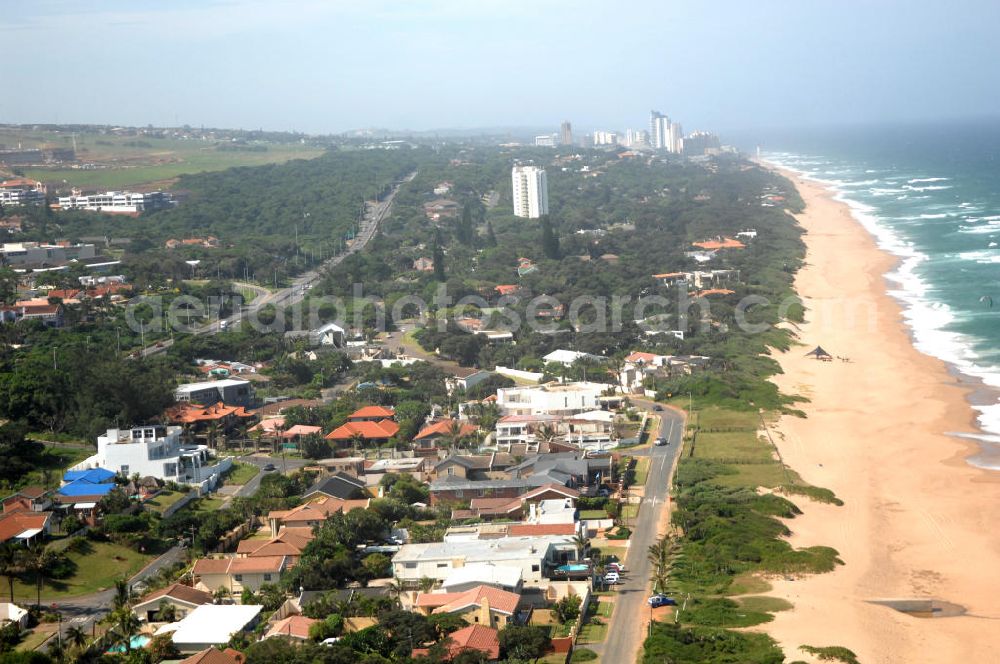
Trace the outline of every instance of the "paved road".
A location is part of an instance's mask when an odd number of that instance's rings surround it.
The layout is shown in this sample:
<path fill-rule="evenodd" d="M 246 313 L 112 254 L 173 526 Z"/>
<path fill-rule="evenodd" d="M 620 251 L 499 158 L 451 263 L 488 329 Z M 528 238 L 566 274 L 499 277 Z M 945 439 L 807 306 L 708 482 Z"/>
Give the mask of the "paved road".
<path fill-rule="evenodd" d="M 337 265 L 349 256 L 362 250 L 377 233 L 381 222 L 389 215 L 394 198 L 402 184 L 412 181 L 418 172 L 414 171 L 394 186 L 391 192 L 381 201 L 367 207 L 358 235 L 345 252 L 331 258 L 319 267 L 301 274 L 294 279 L 291 286 L 274 291 L 267 291 L 256 298 L 241 311 L 226 318 L 208 323 L 192 330 L 192 334 L 214 334 L 238 322 L 245 316 L 255 317 L 260 310 L 269 305 L 280 307 L 292 306 L 304 299 L 306 293 L 322 276 L 323 272 Z M 149 356 L 163 352 L 173 344 L 173 338 L 160 341 L 157 345 L 146 348 L 141 351 L 142 356 Z"/>
<path fill-rule="evenodd" d="M 274 472 L 281 472 L 290 473 L 310 463 L 306 459 L 286 457 L 283 463 L 280 455 L 274 457 L 259 455 L 249 455 L 240 458 L 241 462 L 255 465 L 262 469 L 252 479 L 235 492 L 234 496 L 245 497 L 251 496 L 257 491 L 264 476 Z M 269 464 L 274 465 L 275 471 L 264 471 L 263 467 Z"/>
<path fill-rule="evenodd" d="M 87 595 L 66 599 L 42 599 L 42 605 L 47 607 L 55 604 L 63 617 L 61 626 L 63 633 L 71 626 L 79 627 L 89 634 L 93 624 L 99 621 L 109 612 L 114 593 L 114 588 Z M 142 593 L 142 583 L 165 567 L 186 560 L 186 548 L 175 546 L 170 549 L 147 565 L 128 581 L 136 593 Z M 42 650 L 55 641 L 50 639 Z"/>
<path fill-rule="evenodd" d="M 652 567 L 647 558 L 647 550 L 658 538 L 657 528 L 668 500 L 669 478 L 679 455 L 684 428 L 684 414 L 665 407 L 662 412 L 660 435 L 667 440 L 668 445 L 648 448 L 651 463 L 639 516 L 634 526 L 626 560 L 627 573 L 623 578 L 624 583 L 617 587 L 616 602 L 605 642 L 594 648 L 601 656 L 601 664 L 634 664 L 639 647 L 645 637 L 643 630 L 643 612 L 649 612 L 648 601 Z M 651 402 L 633 399 L 633 405 L 650 411 L 655 405 Z"/>

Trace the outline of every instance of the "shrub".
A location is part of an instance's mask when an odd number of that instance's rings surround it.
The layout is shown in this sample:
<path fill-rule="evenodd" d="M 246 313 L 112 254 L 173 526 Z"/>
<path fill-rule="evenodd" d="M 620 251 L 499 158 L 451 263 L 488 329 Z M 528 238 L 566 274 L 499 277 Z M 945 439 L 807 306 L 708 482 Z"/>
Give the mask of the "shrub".
<path fill-rule="evenodd" d="M 571 662 L 584 662 L 591 661 L 597 658 L 597 653 L 590 649 L 586 648 L 575 648 L 570 659 Z"/>

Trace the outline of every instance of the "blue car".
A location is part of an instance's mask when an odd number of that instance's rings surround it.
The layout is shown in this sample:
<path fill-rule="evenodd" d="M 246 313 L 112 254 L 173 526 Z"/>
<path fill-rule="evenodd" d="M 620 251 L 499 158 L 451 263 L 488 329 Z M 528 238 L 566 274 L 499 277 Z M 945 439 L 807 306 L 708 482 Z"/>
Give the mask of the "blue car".
<path fill-rule="evenodd" d="M 677 602 L 672 598 L 661 594 L 651 596 L 648 600 L 648 603 L 651 607 L 656 608 L 663 606 L 676 606 Z"/>

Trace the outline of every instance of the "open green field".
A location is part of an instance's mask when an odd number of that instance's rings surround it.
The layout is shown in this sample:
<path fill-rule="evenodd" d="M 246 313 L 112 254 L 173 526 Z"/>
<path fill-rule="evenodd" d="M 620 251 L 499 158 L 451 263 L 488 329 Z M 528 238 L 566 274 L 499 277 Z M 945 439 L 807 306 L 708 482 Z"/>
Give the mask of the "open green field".
<path fill-rule="evenodd" d="M 602 642 L 606 639 L 608 628 L 607 622 L 602 619 L 602 624 L 595 624 L 589 621 L 581 627 L 579 641 L 581 643 L 595 643 Z"/>
<path fill-rule="evenodd" d="M 126 547 L 108 542 L 89 542 L 89 550 L 85 553 L 71 551 L 67 555 L 76 565 L 76 569 L 71 577 L 60 580 L 48 580 L 44 582 L 41 593 L 43 600 L 62 599 L 89 594 L 113 587 L 115 579 L 124 576 L 131 577 L 152 560 L 154 556 L 141 554 Z M 15 598 L 27 603 L 34 603 L 36 596 L 36 586 L 30 578 L 26 584 L 23 580 L 16 581 L 14 586 Z"/>
<path fill-rule="evenodd" d="M 219 144 L 205 141 L 144 137 L 78 135 L 76 139 L 78 162 L 97 165 L 91 169 L 57 168 L 33 168 L 25 171 L 25 176 L 43 181 L 64 183 L 68 186 L 122 188 L 167 181 L 180 175 L 222 170 L 237 166 L 251 166 L 319 156 L 323 150 L 313 147 L 290 144 L 268 144 L 265 151 L 225 151 L 217 149 Z M 65 133 L 47 132 L 25 132 L 8 130 L 0 132 L 0 142 L 9 145 L 21 143 L 24 148 L 44 146 L 73 147 L 73 137 Z"/>
<path fill-rule="evenodd" d="M 789 482 L 789 474 L 778 460 L 769 442 L 759 434 L 761 424 L 760 415 L 754 411 L 736 411 L 710 407 L 696 412 L 695 421 L 698 430 L 694 445 L 694 457 L 721 461 L 728 464 L 735 473 L 718 477 L 715 481 L 725 486 L 776 487 Z"/>

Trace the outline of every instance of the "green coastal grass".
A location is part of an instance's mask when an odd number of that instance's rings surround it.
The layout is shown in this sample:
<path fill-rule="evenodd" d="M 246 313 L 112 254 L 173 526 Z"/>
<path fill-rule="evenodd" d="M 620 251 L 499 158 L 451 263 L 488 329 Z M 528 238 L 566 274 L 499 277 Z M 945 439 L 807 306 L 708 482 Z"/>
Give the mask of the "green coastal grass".
<path fill-rule="evenodd" d="M 66 555 L 77 565 L 73 575 L 67 579 L 46 581 L 43 585 L 41 593 L 43 600 L 64 599 L 89 594 L 113 587 L 115 579 L 123 576 L 131 577 L 152 560 L 153 556 L 141 554 L 124 546 L 108 542 L 90 542 L 87 553 L 69 551 Z M 14 587 L 16 601 L 34 603 L 36 596 L 36 588 L 34 582 L 30 580 L 26 583 L 22 580 L 16 582 Z"/>

